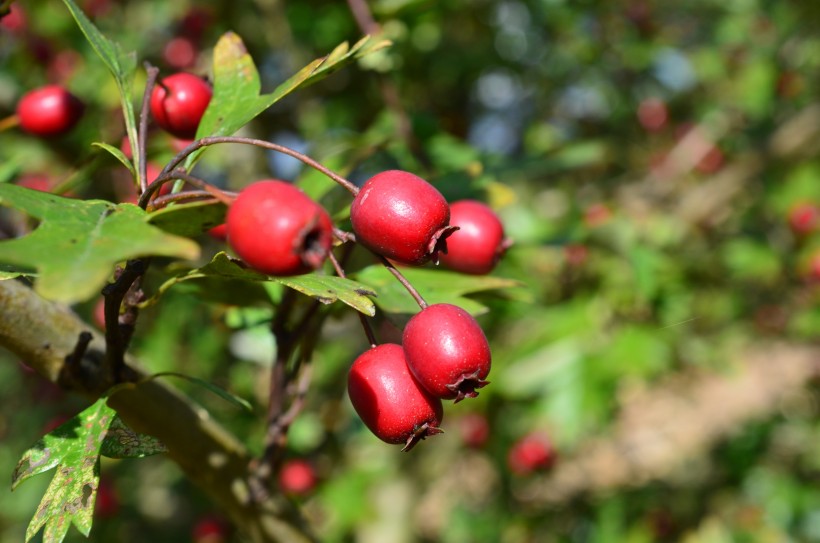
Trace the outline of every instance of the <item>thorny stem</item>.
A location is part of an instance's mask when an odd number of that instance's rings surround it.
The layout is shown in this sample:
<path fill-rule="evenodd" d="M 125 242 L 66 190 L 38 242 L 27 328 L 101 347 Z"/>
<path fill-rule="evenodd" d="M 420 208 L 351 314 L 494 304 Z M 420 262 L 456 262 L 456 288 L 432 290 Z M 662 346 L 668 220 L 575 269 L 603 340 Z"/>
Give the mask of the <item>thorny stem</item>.
<path fill-rule="evenodd" d="M 151 94 L 156 83 L 157 77 L 159 73 L 159 69 L 146 61 L 144 64 L 147 75 L 146 85 L 143 97 L 138 134 L 138 149 L 135 157 L 137 161 L 139 192 L 144 193 L 148 185 L 147 174 L 147 161 L 146 144 L 149 106 Z"/>
<path fill-rule="evenodd" d="M 202 180 L 185 172 L 180 169 L 169 172 L 164 172 L 160 175 L 149 185 L 139 198 L 138 205 L 144 209 L 146 209 L 151 198 L 151 195 L 158 191 L 160 187 L 168 181 L 180 179 L 196 187 L 201 189 L 220 201 L 229 206 L 233 202 L 234 197 Z"/>
<path fill-rule="evenodd" d="M 417 303 L 422 310 L 428 307 L 427 303 L 416 289 L 392 263 L 386 258 L 380 255 L 378 255 L 383 264 L 388 270 L 405 288 Z"/>
<path fill-rule="evenodd" d="M 377 342 L 374 333 L 370 324 L 365 315 L 358 311 L 357 314 L 371 347 L 377 347 Z M 338 276 L 342 278 L 346 277 L 344 270 L 332 252 L 328 252 L 328 257 L 332 264 Z"/>
<path fill-rule="evenodd" d="M 139 280 L 146 271 L 149 263 L 149 259 L 135 259 L 127 262 L 125 268 L 119 270 L 114 281 L 103 288 L 104 303 L 106 353 L 105 360 L 111 383 L 123 381 L 125 365 L 124 356 L 134 329 L 137 316 L 137 310 L 134 304 L 138 302 L 142 295 L 139 289 Z M 126 296 L 128 296 L 126 313 L 120 318 L 120 307 Z"/>
<path fill-rule="evenodd" d="M 316 161 L 305 155 L 287 147 L 262 140 L 235 136 L 221 136 L 219 137 L 208 137 L 197 140 L 184 149 L 166 165 L 161 173 L 160 178 L 175 168 L 185 160 L 185 158 L 200 148 L 221 143 L 234 143 L 252 145 L 279 152 L 293 157 L 327 176 L 354 195 L 358 194 L 359 188 L 351 182 L 320 164 Z"/>

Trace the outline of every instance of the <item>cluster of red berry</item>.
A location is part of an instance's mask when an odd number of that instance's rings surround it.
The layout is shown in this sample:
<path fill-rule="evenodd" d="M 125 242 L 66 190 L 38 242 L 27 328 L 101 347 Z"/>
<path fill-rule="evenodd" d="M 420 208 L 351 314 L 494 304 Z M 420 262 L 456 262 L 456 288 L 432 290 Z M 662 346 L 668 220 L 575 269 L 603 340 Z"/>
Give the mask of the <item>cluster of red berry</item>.
<path fill-rule="evenodd" d="M 480 326 L 468 312 L 452 304 L 427 305 L 407 323 L 401 343 L 376 345 L 356 359 L 350 370 L 348 385 L 350 399 L 359 416 L 376 436 L 389 443 L 404 443 L 406 450 L 428 435 L 438 433 L 442 417 L 442 399 L 459 401 L 477 395 L 477 389 L 485 385 L 491 364 L 489 344 Z M 380 256 L 405 265 L 420 265 L 440 257 L 452 269 L 468 273 L 489 273 L 508 246 L 500 220 L 486 205 L 473 201 L 462 201 L 449 206 L 442 194 L 426 181 L 408 172 L 393 170 L 380 173 L 369 179 L 357 193 L 351 207 L 351 221 L 356 241 Z M 226 220 L 228 242 L 235 252 L 250 267 L 269 275 L 291 275 L 309 272 L 321 266 L 331 250 L 334 233 L 332 221 L 324 209 L 294 186 L 279 180 L 263 180 L 252 184 L 241 191 L 229 209 Z"/>

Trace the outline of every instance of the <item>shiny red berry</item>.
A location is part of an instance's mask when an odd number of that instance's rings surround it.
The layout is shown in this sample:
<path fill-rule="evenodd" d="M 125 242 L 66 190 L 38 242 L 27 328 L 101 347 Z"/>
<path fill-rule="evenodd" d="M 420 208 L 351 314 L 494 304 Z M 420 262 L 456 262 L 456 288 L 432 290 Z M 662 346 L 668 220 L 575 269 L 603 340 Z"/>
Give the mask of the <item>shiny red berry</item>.
<path fill-rule="evenodd" d="M 447 238 L 447 253 L 441 256 L 441 262 L 450 269 L 469 274 L 481 275 L 490 273 L 512 242 L 505 238 L 503 225 L 493 210 L 483 203 L 473 200 L 462 200 L 450 204 L 450 225 L 460 228 Z"/>
<path fill-rule="evenodd" d="M 226 221 L 229 244 L 241 259 L 251 267 L 265 274 L 283 276 L 307 273 L 321 266 L 330 251 L 332 243 L 332 222 L 326 211 L 296 187 L 286 182 L 277 180 L 264 180 L 251 184 L 242 190 L 227 212 Z"/>
<path fill-rule="evenodd" d="M 553 466 L 556 459 L 556 452 L 550 440 L 545 434 L 537 432 L 533 432 L 524 436 L 514 443 L 508 452 L 507 463 L 510 470 L 514 473 L 520 475 L 526 475 L 538 470 L 546 470 Z"/>
<path fill-rule="evenodd" d="M 424 391 L 409 372 L 402 347 L 396 344 L 382 344 L 367 351 L 358 357 L 351 366 L 348 378 L 348 393 L 352 404 L 359 416 L 372 433 L 385 442 L 393 444 L 405 443 L 404 450 L 409 450 L 419 441 L 430 435 L 441 433 L 439 428 L 443 415 L 443 407 L 441 401 Z"/>
<path fill-rule="evenodd" d="M 444 399 L 453 399 L 457 402 L 465 398 L 478 396 L 477 389 L 489 383 L 485 380 L 491 369 L 491 351 L 485 335 L 477 321 L 467 312 L 458 306 L 443 303 L 428 306 L 410 319 L 403 332 L 402 343 L 410 370 L 422 386 L 433 396 Z"/>
<path fill-rule="evenodd" d="M 397 170 L 390 170 L 375 175 L 364 184 L 352 203 L 350 215 L 353 229 L 359 242 L 376 253 L 404 264 L 419 265 L 431 259 L 437 261 L 439 251 L 447 250 L 445 240 L 455 228 L 448 226 L 450 216 L 449 207 L 445 199 L 438 190 L 426 181 L 413 174 Z"/>
<path fill-rule="evenodd" d="M 17 106 L 17 114 L 21 128 L 31 134 L 42 137 L 53 137 L 65 134 L 73 128 L 81 118 L 84 111 L 84 104 L 75 96 L 59 85 L 48 85 L 29 92 L 20 99 Z"/>
<path fill-rule="evenodd" d="M 820 207 L 808 202 L 801 202 L 796 204 L 789 210 L 788 217 L 789 225 L 794 232 L 799 235 L 806 235 L 811 233 L 816 230 L 820 229 Z"/>
<path fill-rule="evenodd" d="M 315 487 L 317 483 L 317 478 L 314 467 L 310 462 L 300 459 L 286 460 L 281 466 L 278 477 L 279 487 L 284 493 L 297 496 L 303 496 L 309 494 Z"/>
<path fill-rule="evenodd" d="M 193 74 L 182 72 L 167 77 L 155 86 L 151 94 L 150 103 L 151 112 L 158 125 L 177 138 L 190 139 L 195 137 L 201 119 L 210 102 L 212 95 L 212 89 L 208 82 Z"/>

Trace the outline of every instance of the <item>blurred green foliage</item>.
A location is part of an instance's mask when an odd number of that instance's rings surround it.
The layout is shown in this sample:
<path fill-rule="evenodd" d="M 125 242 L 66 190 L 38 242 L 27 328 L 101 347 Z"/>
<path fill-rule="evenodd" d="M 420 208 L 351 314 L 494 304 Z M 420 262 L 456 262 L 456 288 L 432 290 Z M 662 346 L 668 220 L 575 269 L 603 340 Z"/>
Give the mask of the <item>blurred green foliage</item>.
<path fill-rule="evenodd" d="M 770 406 L 768 419 L 748 422 L 688 459 L 689 473 L 602 492 L 592 476 L 586 493 L 556 504 L 533 498 L 530 488 L 550 474 L 513 475 L 506 464 L 510 446 L 529 431 L 547 432 L 558 451 L 557 469 L 593 439 L 614 434 L 620 409 L 635 394 L 677 375 L 724 375 L 744 371 L 737 358 L 762 341 L 813 343 L 820 335 L 820 219 L 805 233 L 794 227 L 789 214 L 801 202 L 820 207 L 819 4 L 814 0 L 698 0 L 673 4 L 650 0 L 568 2 L 561 0 L 381 0 L 368 3 L 391 46 L 284 100 L 243 129 L 243 133 L 298 148 L 357 183 L 388 167 L 414 171 L 436 185 L 449 199 L 480 198 L 498 210 L 515 245 L 492 275 L 518 285 L 502 290 L 465 289 L 494 348 L 492 383 L 477 399 L 447 407 L 443 434 L 405 454 L 374 439 L 355 415 L 345 395 L 346 368 L 367 345 L 353 310 L 336 303 L 317 343 L 307 407 L 290 432 L 289 454 L 311 459 L 322 481 L 314 495 L 300 500 L 323 541 L 480 542 L 819 541 L 820 537 L 820 429 L 816 386 L 795 393 L 791 404 Z M 131 192 L 129 171 L 90 142 L 119 146 L 124 133 L 116 87 L 59 1 L 24 2 L 25 26 L 0 28 L 0 117 L 10 115 L 24 91 L 53 80 L 65 84 L 89 105 L 78 130 L 56 141 L 40 141 L 13 129 L 0 133 L 0 182 L 41 172 L 75 195 L 121 201 Z M 180 62 L 164 49 L 175 36 L 191 40 L 197 54 L 184 69 L 207 74 L 213 45 L 226 30 L 240 35 L 259 68 L 264 93 L 344 40 L 355 42 L 362 35 L 345 2 L 307 1 L 189 2 L 88 0 L 80 3 L 103 32 L 169 74 Z M 197 386 L 178 384 L 258 453 L 263 437 L 266 372 L 273 348 L 266 326 L 272 307 L 207 297 L 194 281 L 176 286 L 141 316 L 133 351 L 151 371 L 175 371 L 206 379 L 252 402 L 256 414 L 241 412 Z M 103 462 L 102 476 L 116 492 L 116 515 L 97 514 L 91 541 L 188 541 L 198 518 L 216 513 L 171 463 L 156 458 Z M 71 417 L 85 407 L 12 361 L 0 365 L 0 470 L 8 472 L 54 417 Z M 199 176 L 233 190 L 266 176 L 295 179 L 345 223 L 348 196 L 290 159 L 234 146 L 210 149 L 197 167 Z M 21 541 L 46 482 L 0 492 L 0 541 Z M 464 446 L 460 424 L 470 412 L 485 415 L 492 432 L 479 450 Z M 149 138 L 149 158 L 162 165 L 174 155 L 171 138 L 156 130 Z M 384 342 L 396 338 L 405 314 L 377 314 L 377 333 Z M 369 255 L 356 251 L 348 270 L 368 275 Z M 156 266 L 148 277 L 149 292 L 174 272 Z M 223 246 L 203 235 L 203 265 Z M 91 320 L 93 301 L 75 308 Z M 667 424 L 710 424 L 705 421 L 671 421 Z"/>

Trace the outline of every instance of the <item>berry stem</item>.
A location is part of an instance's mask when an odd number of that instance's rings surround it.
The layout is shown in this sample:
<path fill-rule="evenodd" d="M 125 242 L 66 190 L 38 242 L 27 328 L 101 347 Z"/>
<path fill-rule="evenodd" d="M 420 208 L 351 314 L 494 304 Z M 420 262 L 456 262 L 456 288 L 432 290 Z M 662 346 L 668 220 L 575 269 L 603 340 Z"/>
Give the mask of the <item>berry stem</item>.
<path fill-rule="evenodd" d="M 138 148 L 134 155 L 135 165 L 137 169 L 139 192 L 144 193 L 148 185 L 147 174 L 147 160 L 146 145 L 149 105 L 150 101 L 150 97 L 157 80 L 159 69 L 146 61 L 144 64 L 147 76 L 141 109 L 138 133 Z"/>
<path fill-rule="evenodd" d="M 233 136 L 216 136 L 214 137 L 206 137 L 195 141 L 184 149 L 169 162 L 161 172 L 161 176 L 171 171 L 184 161 L 186 157 L 201 148 L 222 143 L 234 143 L 251 145 L 283 153 L 297 159 L 327 176 L 350 192 L 354 196 L 359 193 L 359 188 L 351 182 L 320 164 L 311 158 L 288 147 L 258 139 Z"/>
<path fill-rule="evenodd" d="M 222 202 L 222 200 L 213 196 L 211 192 L 200 190 L 187 190 L 183 192 L 168 194 L 154 198 L 148 205 L 146 210 L 150 212 L 156 211 L 163 208 L 172 203 L 182 202 L 188 200 L 218 202 Z M 235 197 L 236 193 L 226 191 L 223 193 L 231 197 Z"/>
<path fill-rule="evenodd" d="M 358 311 L 356 311 L 358 316 L 371 347 L 377 347 L 377 342 L 373 330 L 364 314 Z M 342 278 L 346 277 L 344 270 L 332 252 L 328 252 L 328 258 L 331 262 L 338 276 Z"/>
<path fill-rule="evenodd" d="M 420 294 L 404 276 L 385 256 L 378 255 L 383 264 L 405 288 L 414 299 L 422 310 L 428 307 L 427 303 Z"/>
<path fill-rule="evenodd" d="M 19 125 L 19 117 L 15 114 L 7 117 L 0 120 L 0 132 L 13 128 Z"/>

